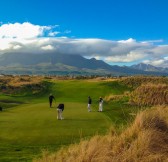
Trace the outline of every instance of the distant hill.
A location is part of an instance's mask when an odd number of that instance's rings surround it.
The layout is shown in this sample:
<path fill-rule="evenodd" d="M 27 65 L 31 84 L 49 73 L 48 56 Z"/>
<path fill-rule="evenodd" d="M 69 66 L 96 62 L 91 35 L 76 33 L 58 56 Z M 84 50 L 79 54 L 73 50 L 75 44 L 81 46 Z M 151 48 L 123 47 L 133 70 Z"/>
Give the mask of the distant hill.
<path fill-rule="evenodd" d="M 87 59 L 79 55 L 74 55 L 55 53 L 51 53 L 47 54 L 45 53 L 41 54 L 19 53 L 7 53 L 0 56 L 0 73 L 7 74 L 53 74 L 58 75 L 56 74 L 63 75 L 72 74 L 87 75 L 94 74 L 103 75 L 108 74 L 116 76 L 123 75 L 139 75 L 137 74 L 146 75 L 168 75 L 165 73 L 161 73 L 158 71 L 144 71 L 143 69 L 139 69 L 134 67 L 126 67 L 128 66 L 121 67 L 116 65 L 112 66 L 106 63 L 101 60 L 96 60 L 95 58 Z"/>

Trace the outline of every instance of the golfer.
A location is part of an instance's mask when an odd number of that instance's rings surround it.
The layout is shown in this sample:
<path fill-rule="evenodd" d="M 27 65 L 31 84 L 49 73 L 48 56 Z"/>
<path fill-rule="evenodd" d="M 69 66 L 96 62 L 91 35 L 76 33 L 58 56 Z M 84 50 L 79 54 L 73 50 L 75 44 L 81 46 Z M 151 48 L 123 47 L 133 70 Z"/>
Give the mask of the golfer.
<path fill-rule="evenodd" d="M 102 112 L 103 110 L 103 98 L 101 96 L 99 99 L 99 110 L 97 111 Z"/>
<path fill-rule="evenodd" d="M 64 109 L 64 103 L 63 105 L 62 103 L 58 105 L 57 110 L 57 119 L 59 120 L 63 120 L 64 119 L 62 115 L 62 113 Z"/>
<path fill-rule="evenodd" d="M 92 100 L 90 96 L 88 98 L 88 112 L 91 112 L 91 108 Z"/>
<path fill-rule="evenodd" d="M 49 101 L 50 109 L 52 106 L 53 100 L 55 100 L 55 98 L 51 93 L 49 96 Z"/>

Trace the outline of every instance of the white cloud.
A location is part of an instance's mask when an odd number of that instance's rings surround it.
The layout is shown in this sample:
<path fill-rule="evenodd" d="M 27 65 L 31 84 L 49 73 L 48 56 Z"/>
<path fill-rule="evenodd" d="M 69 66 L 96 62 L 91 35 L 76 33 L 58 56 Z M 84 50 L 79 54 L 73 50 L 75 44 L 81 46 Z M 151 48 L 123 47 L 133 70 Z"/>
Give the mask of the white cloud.
<path fill-rule="evenodd" d="M 14 48 L 16 50 L 21 48 L 21 46 L 19 45 L 15 45 L 17 46 L 13 46 L 13 50 Z"/>
<path fill-rule="evenodd" d="M 136 43 L 136 40 L 132 38 L 127 39 L 129 40 L 121 40 L 117 42 L 122 43 L 127 43 L 125 44 L 132 43 L 130 44 L 135 43 Z"/>
<path fill-rule="evenodd" d="M 168 44 L 164 44 L 163 40 L 148 40 L 138 41 L 132 38 L 125 40 L 119 40 L 117 41 L 101 39 L 94 38 L 82 39 L 63 37 L 56 37 L 60 32 L 55 30 L 59 25 L 49 26 L 45 26 L 35 25 L 28 22 L 23 23 L 5 24 L 0 25 L 0 54 L 3 54 L 9 52 L 17 51 L 31 53 L 40 53 L 45 51 L 46 53 L 51 51 L 51 50 L 56 52 L 68 54 L 78 54 L 88 58 L 94 57 L 98 59 L 102 59 L 109 63 L 127 63 L 140 62 L 144 61 L 149 62 L 154 65 L 163 65 L 168 67 L 167 61 L 168 55 Z M 67 30 L 67 34 L 68 33 L 72 32 Z M 164 45 L 160 44 L 163 42 Z"/>
<path fill-rule="evenodd" d="M 55 36 L 59 34 L 61 32 L 49 32 L 48 36 L 54 37 Z"/>
<path fill-rule="evenodd" d="M 126 63 L 140 60 L 146 57 L 146 55 L 144 54 L 142 54 L 134 52 L 131 51 L 131 52 L 126 55 L 116 56 L 109 56 L 104 59 L 106 61 L 110 63 L 111 62 L 116 62 L 114 63 L 118 62 L 121 63 L 122 62 L 126 62 Z"/>
<path fill-rule="evenodd" d="M 11 24 L 9 23 L 10 24 L 5 24 L 1 25 L 0 30 L 0 36 L 1 40 L 3 38 L 12 38 L 14 39 L 19 38 L 26 39 L 35 38 L 39 36 L 42 36 L 44 31 L 46 30 L 50 30 L 51 28 L 51 27 L 35 25 L 34 25 L 30 23 L 26 22 L 22 24 L 18 23 Z"/>
<path fill-rule="evenodd" d="M 159 66 L 164 63 L 165 60 L 164 59 L 161 59 L 157 60 L 152 60 L 154 61 L 146 60 L 142 61 L 147 64 L 150 64 L 155 66 Z"/>
<path fill-rule="evenodd" d="M 151 50 L 151 52 L 155 55 L 159 55 L 157 56 L 165 54 L 166 56 L 168 53 L 168 45 L 160 45 L 153 47 Z"/>
<path fill-rule="evenodd" d="M 168 60 L 168 56 L 163 58 L 166 60 Z"/>
<path fill-rule="evenodd" d="M 50 45 L 46 45 L 46 46 L 41 47 L 41 49 L 46 50 L 53 50 L 54 48 L 54 47 Z"/>
<path fill-rule="evenodd" d="M 10 39 L 1 39 L 0 37 L 0 51 L 4 51 L 10 49 Z"/>
<path fill-rule="evenodd" d="M 165 58 L 159 59 L 148 60 L 144 60 L 143 63 L 152 65 L 157 67 L 161 67 L 168 68 L 168 59 L 166 56 Z"/>

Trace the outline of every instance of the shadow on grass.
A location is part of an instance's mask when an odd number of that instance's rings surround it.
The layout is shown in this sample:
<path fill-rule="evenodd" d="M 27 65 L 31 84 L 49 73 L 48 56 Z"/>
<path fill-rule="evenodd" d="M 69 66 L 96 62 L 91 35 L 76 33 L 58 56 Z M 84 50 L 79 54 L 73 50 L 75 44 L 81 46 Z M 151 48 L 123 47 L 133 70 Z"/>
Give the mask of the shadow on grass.
<path fill-rule="evenodd" d="M 81 118 L 78 119 L 74 118 L 76 119 L 72 118 L 67 118 L 59 121 L 101 121 L 103 119 L 79 119 Z"/>

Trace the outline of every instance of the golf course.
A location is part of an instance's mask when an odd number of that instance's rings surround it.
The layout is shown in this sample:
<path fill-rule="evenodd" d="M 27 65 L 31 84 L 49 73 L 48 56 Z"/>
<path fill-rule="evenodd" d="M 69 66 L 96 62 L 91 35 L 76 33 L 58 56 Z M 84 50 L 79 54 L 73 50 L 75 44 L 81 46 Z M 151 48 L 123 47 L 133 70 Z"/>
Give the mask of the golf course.
<path fill-rule="evenodd" d="M 15 161 L 32 161 L 32 159 L 38 157 L 44 149 L 50 152 L 56 151 L 61 148 L 78 142 L 82 139 L 88 139 L 97 134 L 104 135 L 112 125 L 115 127 L 122 127 L 128 122 L 129 114 L 132 110 L 124 103 L 128 101 L 126 98 L 116 102 L 111 102 L 109 103 L 104 101 L 104 112 L 98 112 L 98 102 L 100 95 L 102 98 L 111 94 L 115 95 L 119 95 L 130 89 L 127 86 L 120 84 L 116 81 L 78 80 L 44 80 L 41 82 L 47 87 L 37 93 L 33 93 L 30 89 L 26 89 L 13 93 L 1 93 L 0 99 L 3 110 L 0 114 L 0 161 L 4 162 Z M 65 107 L 63 114 L 64 120 L 57 120 L 57 110 L 56 108 L 59 103 L 64 103 Z M 51 92 L 54 95 L 56 99 L 51 109 L 49 106 L 48 97 Z M 91 96 L 92 100 L 92 104 L 91 106 L 92 112 L 88 112 L 87 105 L 88 96 Z"/>

